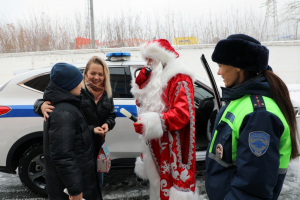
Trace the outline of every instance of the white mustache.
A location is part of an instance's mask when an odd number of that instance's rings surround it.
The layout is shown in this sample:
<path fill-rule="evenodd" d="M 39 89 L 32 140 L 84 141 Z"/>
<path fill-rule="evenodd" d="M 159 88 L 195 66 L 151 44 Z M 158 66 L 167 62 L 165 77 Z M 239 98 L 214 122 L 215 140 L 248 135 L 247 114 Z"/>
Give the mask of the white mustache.
<path fill-rule="evenodd" d="M 145 67 L 147 67 L 151 69 L 152 71 L 154 67 L 157 66 L 158 66 L 159 62 L 155 61 L 152 62 L 147 65 L 146 63 Z"/>

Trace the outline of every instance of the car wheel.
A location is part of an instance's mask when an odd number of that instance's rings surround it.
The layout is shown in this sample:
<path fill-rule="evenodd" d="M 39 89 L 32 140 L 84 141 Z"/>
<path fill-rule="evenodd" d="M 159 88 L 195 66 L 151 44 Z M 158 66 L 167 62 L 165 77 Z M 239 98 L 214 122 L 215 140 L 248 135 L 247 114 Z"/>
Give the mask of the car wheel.
<path fill-rule="evenodd" d="M 44 160 L 43 149 L 43 145 L 42 143 L 38 143 L 33 145 L 25 151 L 19 162 L 19 165 L 18 170 L 20 179 L 24 186 L 31 191 L 36 194 L 40 196 L 47 197 L 46 185 L 45 172 Z"/>

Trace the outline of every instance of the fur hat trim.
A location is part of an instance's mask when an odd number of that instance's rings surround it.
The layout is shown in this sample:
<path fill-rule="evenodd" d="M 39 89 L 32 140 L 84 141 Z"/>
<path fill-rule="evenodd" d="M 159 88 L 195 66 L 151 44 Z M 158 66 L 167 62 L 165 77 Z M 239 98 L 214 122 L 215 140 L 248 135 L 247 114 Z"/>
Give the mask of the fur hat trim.
<path fill-rule="evenodd" d="M 146 60 L 146 58 L 150 58 L 157 61 L 161 61 L 163 63 L 167 63 L 172 60 L 174 60 L 179 57 L 179 55 L 167 40 L 163 39 L 159 39 L 157 40 L 149 41 L 149 42 L 142 45 L 141 46 L 140 48 L 143 59 Z"/>
<path fill-rule="evenodd" d="M 257 72 L 263 71 L 268 69 L 269 50 L 264 46 L 260 44 L 260 42 L 249 36 L 241 34 L 238 34 L 230 36 L 226 39 L 221 40 L 218 42 L 212 55 L 212 61 L 222 64 L 229 65 L 234 67 L 243 69 L 248 71 Z"/>

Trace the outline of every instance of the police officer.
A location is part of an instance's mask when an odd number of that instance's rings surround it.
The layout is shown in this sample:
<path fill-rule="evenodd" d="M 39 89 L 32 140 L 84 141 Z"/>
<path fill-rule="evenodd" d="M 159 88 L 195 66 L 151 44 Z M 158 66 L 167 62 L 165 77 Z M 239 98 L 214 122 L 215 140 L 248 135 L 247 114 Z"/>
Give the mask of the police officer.
<path fill-rule="evenodd" d="M 212 55 L 212 60 L 219 65 L 218 73 L 224 80 L 225 88 L 222 88 L 222 99 L 227 103 L 220 110 L 216 118 L 214 126 L 212 139 L 207 151 L 206 158 L 206 181 L 205 181 L 207 193 L 210 200 L 238 200 L 278 199 L 285 177 L 290 159 L 295 159 L 299 154 L 297 143 L 297 131 L 295 115 L 288 91 L 286 86 L 280 78 L 274 74 L 268 64 L 269 50 L 255 39 L 249 36 L 241 34 L 230 35 L 228 38 L 218 42 Z"/>

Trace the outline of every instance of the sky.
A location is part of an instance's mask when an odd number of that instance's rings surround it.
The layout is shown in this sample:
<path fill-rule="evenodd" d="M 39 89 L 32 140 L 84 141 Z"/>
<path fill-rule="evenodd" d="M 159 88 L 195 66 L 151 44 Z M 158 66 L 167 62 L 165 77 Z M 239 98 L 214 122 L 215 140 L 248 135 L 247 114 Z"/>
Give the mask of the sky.
<path fill-rule="evenodd" d="M 93 0 L 94 8 L 94 14 L 95 18 L 103 16 L 118 16 L 123 11 L 127 13 L 137 14 L 146 12 L 147 13 L 153 13 L 160 14 L 167 10 L 175 13 L 179 12 L 183 14 L 188 14 L 194 16 L 201 16 L 205 15 L 209 12 L 214 13 L 220 12 L 224 10 L 229 10 L 232 8 L 241 10 L 251 8 L 264 12 L 266 7 L 261 7 L 266 0 L 110 0 L 106 1 L 102 0 Z M 0 0 L 0 19 L 4 17 L 9 21 L 15 21 L 18 19 L 28 18 L 32 14 L 39 14 L 43 13 L 52 17 L 67 18 L 75 15 L 76 12 L 86 16 L 88 9 L 88 2 L 91 0 Z M 289 0 L 280 0 L 278 4 L 278 10 L 282 6 L 284 2 Z"/>

